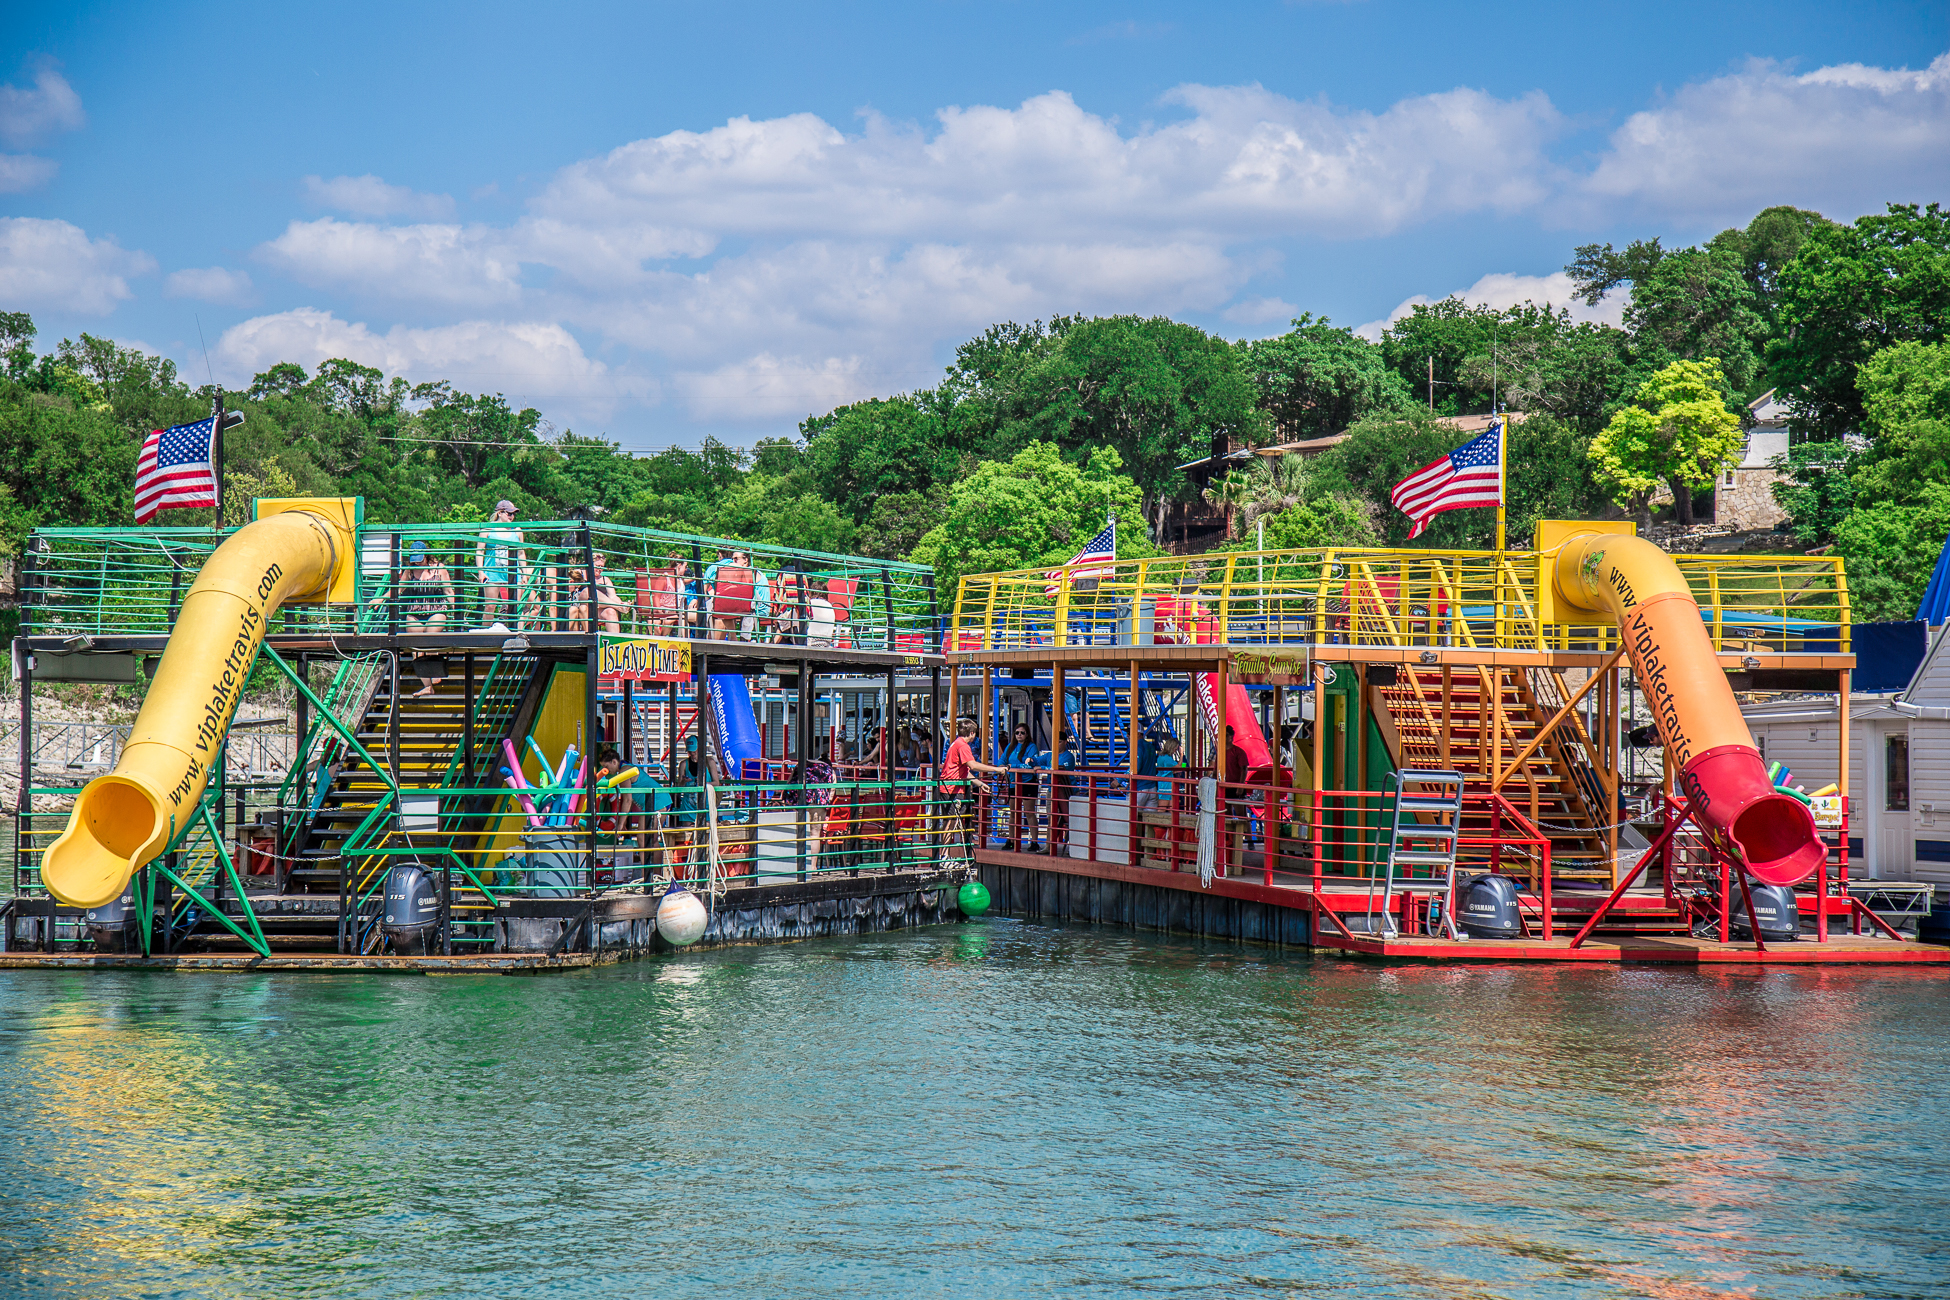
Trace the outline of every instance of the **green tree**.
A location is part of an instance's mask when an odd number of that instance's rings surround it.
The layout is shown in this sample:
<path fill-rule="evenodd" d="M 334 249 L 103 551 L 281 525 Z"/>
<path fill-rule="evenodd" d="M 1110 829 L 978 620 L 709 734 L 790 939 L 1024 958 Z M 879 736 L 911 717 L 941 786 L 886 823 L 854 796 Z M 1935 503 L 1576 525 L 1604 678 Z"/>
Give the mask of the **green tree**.
<path fill-rule="evenodd" d="M 1292 321 L 1292 328 L 1285 334 L 1241 345 L 1260 406 L 1273 420 L 1278 436 L 1286 441 L 1312 439 L 1340 433 L 1369 411 L 1405 409 L 1415 400 L 1406 382 L 1389 366 L 1386 351 L 1345 329 L 1332 327 L 1327 319 L 1304 314 Z"/>
<path fill-rule="evenodd" d="M 1634 290 L 1623 320 L 1631 335 L 1639 373 L 1649 375 L 1677 360 L 1698 361 L 1713 359 L 1733 392 L 1749 396 L 1760 373 L 1760 347 L 1764 344 L 1765 322 L 1758 310 L 1758 296 L 1744 274 L 1740 257 L 1730 250 L 1685 249 L 1666 256 Z"/>
<path fill-rule="evenodd" d="M 1851 618 L 1857 622 L 1909 620 L 1915 618 L 1933 569 L 1950 530 L 1950 483 L 1936 481 L 1921 484 L 1913 505 L 1886 501 L 1852 511 L 1835 530 L 1835 550 L 1845 558 L 1851 604 Z"/>
<path fill-rule="evenodd" d="M 1371 503 L 1345 494 L 1326 494 L 1264 516 L 1264 548 L 1268 550 L 1305 549 L 1328 547 L 1373 547 L 1382 545 L 1382 537 L 1376 522 L 1376 512 Z M 1243 551 L 1260 549 L 1256 528 L 1252 533 L 1214 549 L 1221 551 Z"/>
<path fill-rule="evenodd" d="M 1767 347 L 1768 366 L 1783 399 L 1790 402 L 1798 431 L 1818 439 L 1833 439 L 1862 428 L 1865 415 L 1856 370 L 1877 351 L 1904 341 L 1942 343 L 1950 326 L 1950 212 L 1933 203 L 1926 207 L 1891 204 L 1885 214 L 1866 216 L 1845 227 L 1825 225 L 1812 229 L 1794 259 L 1778 273 L 1776 327 Z"/>
<path fill-rule="evenodd" d="M 1620 410 L 1591 445 L 1589 454 L 1599 480 L 1614 490 L 1616 500 L 1636 510 L 1643 525 L 1650 524 L 1649 496 L 1662 481 L 1673 488 L 1678 522 L 1691 524 L 1691 490 L 1711 485 L 1716 475 L 1740 453 L 1746 440 L 1738 416 L 1728 409 L 1716 358 L 1701 361 L 1681 360 L 1666 365 L 1637 390 L 1633 405 Z"/>
<path fill-rule="evenodd" d="M 1574 287 L 1573 298 L 1595 307 L 1610 291 L 1624 285 L 1635 286 L 1648 278 L 1668 254 L 1656 237 L 1648 241 L 1634 240 L 1622 251 L 1615 251 L 1611 243 L 1579 245 L 1574 251 L 1574 260 L 1563 268 L 1571 277 Z"/>
<path fill-rule="evenodd" d="M 804 473 L 818 493 L 856 521 L 866 521 L 882 496 L 928 492 L 939 484 L 952 483 L 965 453 L 936 411 L 911 396 L 857 402 L 803 422 L 800 428 L 805 441 Z"/>
<path fill-rule="evenodd" d="M 1121 456 L 1111 447 L 1099 447 L 1080 465 L 1067 459 L 1056 445 L 1038 442 L 1023 449 L 1007 462 L 985 461 L 952 488 L 943 519 L 919 541 L 909 558 L 934 567 L 938 592 L 952 593 L 964 574 L 1063 564 L 1102 527 L 1113 510 L 1121 521 L 1139 520 L 1142 490 L 1123 470 Z M 1157 554 L 1140 530 L 1124 524 L 1119 529 L 1119 552 L 1121 559 Z"/>
<path fill-rule="evenodd" d="M 1758 311 L 1771 322 L 1777 308 L 1778 281 L 1781 270 L 1793 260 L 1814 230 L 1835 225 L 1815 211 L 1775 205 L 1756 215 L 1745 228 L 1724 230 L 1709 243 L 1710 248 L 1730 252 L 1739 259 L 1745 279 L 1754 291 Z"/>
<path fill-rule="evenodd" d="M 1864 409 L 1863 431 L 1869 438 L 1869 454 L 1856 476 L 1858 499 L 1866 504 L 1882 500 L 1911 501 L 1928 482 L 1950 482 L 1950 344 L 1927 344 L 1905 341 L 1878 352 L 1860 367 L 1856 378 Z"/>
<path fill-rule="evenodd" d="M 984 359 L 1009 385 L 1001 392 L 976 391 L 967 398 L 977 418 L 991 421 L 991 427 L 964 426 L 987 458 L 1010 456 L 1036 442 L 1046 442 L 1081 460 L 1102 447 L 1114 448 L 1145 496 L 1148 509 L 1136 518 L 1149 518 L 1185 486 L 1179 466 L 1207 455 L 1216 443 L 1259 444 L 1269 433 L 1267 417 L 1257 408 L 1255 391 L 1235 346 L 1195 327 L 1166 319 L 1119 316 L 1055 322 L 1045 334 L 1018 339 L 1013 347 L 985 345 Z"/>
<path fill-rule="evenodd" d="M 1854 471 L 1858 457 L 1844 442 L 1836 440 L 1793 444 L 1785 454 L 1773 458 L 1772 465 L 1783 477 L 1770 488 L 1775 500 L 1787 514 L 1797 543 L 1807 550 L 1832 542 L 1835 530 L 1852 509 L 1856 494 Z"/>
<path fill-rule="evenodd" d="M 949 502 L 949 485 L 937 483 L 926 492 L 898 492 L 881 495 L 876 499 L 871 514 L 855 533 L 853 545 L 860 554 L 893 560 L 906 556 L 941 519 Z"/>
<path fill-rule="evenodd" d="M 751 473 L 721 494 L 705 519 L 705 531 L 715 535 L 833 553 L 846 553 L 850 547 L 855 526 L 831 503 L 798 487 L 790 478 Z"/>

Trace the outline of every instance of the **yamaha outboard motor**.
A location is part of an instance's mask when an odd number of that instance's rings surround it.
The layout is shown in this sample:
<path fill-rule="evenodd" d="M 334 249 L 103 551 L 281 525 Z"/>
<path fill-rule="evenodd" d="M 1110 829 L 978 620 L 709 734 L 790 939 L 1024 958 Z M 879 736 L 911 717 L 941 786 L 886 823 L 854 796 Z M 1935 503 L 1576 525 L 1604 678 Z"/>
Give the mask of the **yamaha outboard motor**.
<path fill-rule="evenodd" d="M 429 949 L 431 936 L 439 921 L 440 909 L 438 889 L 431 875 L 418 863 L 407 863 L 390 868 L 386 880 L 382 928 L 396 952 L 424 952 Z"/>
<path fill-rule="evenodd" d="M 1752 902 L 1754 917 L 1758 922 L 1762 941 L 1783 942 L 1797 940 L 1801 931 L 1796 897 L 1792 887 L 1764 884 L 1748 876 L 1747 883 Z M 1753 937 L 1746 907 L 1736 887 L 1730 899 L 1730 934 L 1746 940 Z"/>
<path fill-rule="evenodd" d="M 132 885 L 121 897 L 98 908 L 89 909 L 86 913 L 84 923 L 95 950 L 101 952 L 129 952 L 139 948 L 137 929 L 138 916 L 134 903 Z"/>
<path fill-rule="evenodd" d="M 1483 939 L 1517 939 L 1523 934 L 1516 887 L 1509 878 L 1499 875 L 1482 875 L 1459 884 L 1458 925 L 1468 937 Z"/>

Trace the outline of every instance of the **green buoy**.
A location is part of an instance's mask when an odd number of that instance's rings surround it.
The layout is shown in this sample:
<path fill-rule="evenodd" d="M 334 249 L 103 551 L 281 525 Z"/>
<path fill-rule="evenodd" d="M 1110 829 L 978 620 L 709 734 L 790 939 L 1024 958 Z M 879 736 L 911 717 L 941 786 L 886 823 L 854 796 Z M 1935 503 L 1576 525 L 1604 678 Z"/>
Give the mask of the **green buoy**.
<path fill-rule="evenodd" d="M 983 884 L 978 881 L 971 881 L 962 885 L 958 893 L 958 905 L 963 914 L 970 917 L 979 916 L 988 910 L 991 900 L 989 892 Z"/>

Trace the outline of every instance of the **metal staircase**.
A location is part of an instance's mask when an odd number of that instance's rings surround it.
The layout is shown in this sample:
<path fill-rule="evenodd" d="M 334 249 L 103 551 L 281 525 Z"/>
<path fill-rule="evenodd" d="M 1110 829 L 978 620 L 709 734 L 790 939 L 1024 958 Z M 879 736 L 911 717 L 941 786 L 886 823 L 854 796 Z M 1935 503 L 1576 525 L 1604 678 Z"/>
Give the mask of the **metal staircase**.
<path fill-rule="evenodd" d="M 1439 893 L 1453 898 L 1458 837 L 1462 830 L 1462 799 L 1467 779 L 1456 771 L 1404 769 L 1389 774 L 1393 807 L 1388 834 L 1386 863 L 1381 879 L 1380 908 L 1375 907 L 1375 877 L 1369 877 L 1367 911 L 1373 932 L 1390 937 L 1399 932 L 1392 905 L 1395 892 Z M 1443 923 L 1451 938 L 1458 937 L 1451 909 L 1443 909 Z"/>
<path fill-rule="evenodd" d="M 1501 773 L 1501 792 L 1542 830 L 1551 843 L 1553 878 L 1610 885 L 1614 880 L 1605 828 L 1612 818 L 1605 816 L 1589 744 L 1574 713 L 1532 748 L 1531 743 L 1564 699 L 1560 681 L 1547 670 L 1487 667 L 1456 670 L 1404 665 L 1394 684 L 1376 687 L 1400 740 L 1399 764 L 1409 769 L 1459 772 L 1472 795 L 1488 794 Z M 1516 759 L 1527 749 L 1531 750 L 1520 765 Z"/>

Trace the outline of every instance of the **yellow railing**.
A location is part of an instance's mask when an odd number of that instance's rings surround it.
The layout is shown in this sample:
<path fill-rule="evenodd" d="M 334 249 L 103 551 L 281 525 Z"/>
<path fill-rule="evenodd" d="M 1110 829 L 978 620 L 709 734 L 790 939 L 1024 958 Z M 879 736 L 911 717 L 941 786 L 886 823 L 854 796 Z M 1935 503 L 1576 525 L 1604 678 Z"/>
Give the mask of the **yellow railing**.
<path fill-rule="evenodd" d="M 1122 646 L 1208 643 L 1257 647 L 1315 647 L 1336 644 L 1412 647 L 1610 650 L 1617 644 L 1615 627 L 1540 622 L 1537 553 L 1329 548 L 1164 557 L 1093 565 L 1090 577 L 1043 569 L 965 576 L 944 639 L 950 653 L 1055 646 Z M 1844 653 L 1850 651 L 1847 587 L 1840 557 L 1687 555 L 1674 557 L 1698 600 L 1715 647 L 1729 652 Z"/>

